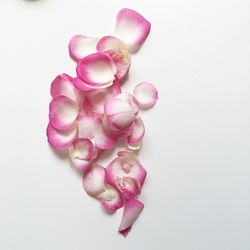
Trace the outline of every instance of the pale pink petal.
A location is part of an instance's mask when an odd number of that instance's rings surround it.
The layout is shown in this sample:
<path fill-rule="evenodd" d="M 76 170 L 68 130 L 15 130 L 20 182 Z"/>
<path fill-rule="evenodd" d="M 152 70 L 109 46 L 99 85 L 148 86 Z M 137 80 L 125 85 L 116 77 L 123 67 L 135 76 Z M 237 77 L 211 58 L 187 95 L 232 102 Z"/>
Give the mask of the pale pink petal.
<path fill-rule="evenodd" d="M 141 187 L 143 184 L 146 177 L 147 172 L 137 159 L 130 154 L 130 152 L 127 156 L 123 151 L 123 155 L 126 155 L 124 156 L 120 156 L 114 159 L 107 167 L 107 180 L 110 184 L 115 185 L 117 184 L 117 180 L 120 178 L 126 177 L 130 177 L 134 179 L 136 181 L 137 185 Z"/>
<path fill-rule="evenodd" d="M 150 108 L 154 106 L 158 98 L 158 92 L 156 88 L 150 83 L 146 82 L 142 82 L 135 86 L 133 93 L 138 104 L 141 109 L 146 109 Z"/>
<path fill-rule="evenodd" d="M 69 51 L 70 55 L 73 60 L 78 61 L 84 57 L 95 52 L 96 50 L 96 46 L 98 39 L 99 38 L 85 36 L 81 35 L 76 35 L 72 37 L 69 43 Z"/>
<path fill-rule="evenodd" d="M 141 15 L 135 11 L 130 9 L 125 8 L 120 11 L 117 16 L 116 21 L 115 33 L 117 37 L 125 43 L 126 43 L 129 48 L 129 51 L 132 53 L 136 52 L 141 46 L 146 39 L 149 33 L 151 28 L 151 24 Z"/>
<path fill-rule="evenodd" d="M 92 163 L 92 160 L 96 157 L 97 153 L 95 148 L 92 142 L 88 139 L 76 139 L 69 148 L 69 155 L 72 162 L 75 167 L 85 174 L 89 169 Z"/>
<path fill-rule="evenodd" d="M 95 164 L 90 170 L 83 178 L 83 187 L 87 194 L 93 197 L 94 197 L 104 192 L 105 190 L 105 177 L 106 173 L 105 168 L 102 167 L 102 166 Z"/>
<path fill-rule="evenodd" d="M 125 201 L 124 209 L 122 218 L 120 226 L 118 231 L 125 237 L 126 237 L 132 226 L 136 220 L 138 218 L 144 207 L 144 204 L 141 202 L 133 198 L 130 199 Z"/>
<path fill-rule="evenodd" d="M 89 84 L 80 79 L 81 78 L 76 77 L 74 80 L 74 85 L 76 89 L 77 87 L 77 89 L 82 91 L 86 94 L 91 91 L 95 90 L 99 90 L 107 88 L 113 85 L 113 81 L 105 83 L 105 84 L 96 85 L 92 84 Z"/>
<path fill-rule="evenodd" d="M 110 213 L 114 213 L 115 211 L 123 206 L 123 200 L 121 195 L 117 189 L 110 185 L 107 185 L 106 183 L 105 191 L 97 195 L 97 197 L 100 201 L 105 210 Z"/>
<path fill-rule="evenodd" d="M 47 128 L 47 135 L 48 141 L 50 145 L 57 149 L 62 149 L 66 148 L 72 143 L 75 138 L 77 134 L 77 128 L 76 124 L 74 124 L 70 127 L 64 130 L 58 130 L 52 127 L 50 123 Z"/>
<path fill-rule="evenodd" d="M 78 62 L 77 69 L 76 69 L 78 77 L 82 79 L 85 82 L 90 85 L 93 85 L 97 87 L 101 87 L 104 83 L 105 84 L 112 82 L 115 78 L 116 71 L 116 67 L 112 59 L 107 55 L 103 53 L 98 52 L 87 56 L 82 59 Z"/>
<path fill-rule="evenodd" d="M 75 121 L 78 115 L 79 109 L 79 108 L 76 103 L 67 97 L 63 96 L 56 96 L 51 102 L 49 108 L 49 115 L 50 123 L 54 128 L 61 129 L 65 129 L 72 125 Z"/>
<path fill-rule="evenodd" d="M 111 128 L 116 129 L 122 130 L 128 128 L 134 121 L 136 117 L 134 113 L 131 111 L 129 112 L 124 112 L 108 116 L 108 122 Z"/>
<path fill-rule="evenodd" d="M 120 40 L 114 37 L 110 36 L 105 36 L 98 41 L 97 48 L 98 51 L 101 52 L 108 54 L 113 60 L 116 65 L 117 71 L 116 76 L 118 79 L 122 79 L 128 72 L 131 64 L 131 58 L 128 52 L 128 49 L 126 45 Z"/>
<path fill-rule="evenodd" d="M 128 144 L 134 146 L 132 145 L 137 145 L 142 139 L 145 133 L 145 128 L 142 120 L 139 116 L 135 121 L 135 124 L 131 134 L 129 135 L 127 140 Z"/>
<path fill-rule="evenodd" d="M 123 177 L 121 178 L 117 178 L 116 183 L 116 187 L 121 191 L 119 192 L 123 193 L 126 199 L 130 199 L 132 197 L 139 195 L 141 191 L 141 187 L 140 183 L 137 182 L 134 178 L 128 177 Z"/>
<path fill-rule="evenodd" d="M 80 138 L 84 138 L 93 139 L 93 140 L 98 148 L 103 149 L 113 149 L 116 144 L 117 140 L 111 136 L 110 136 L 105 132 L 103 127 L 101 118 L 96 116 L 97 117 L 95 117 L 82 116 L 78 118 L 79 136 Z"/>
<path fill-rule="evenodd" d="M 80 103 L 82 99 L 81 93 L 76 89 L 73 83 L 74 79 L 66 74 L 60 74 L 62 75 L 58 75 L 53 81 L 51 85 L 51 89 L 50 91 L 52 98 L 54 98 L 58 96 L 65 96 L 69 98 L 73 101 L 80 104 Z"/>

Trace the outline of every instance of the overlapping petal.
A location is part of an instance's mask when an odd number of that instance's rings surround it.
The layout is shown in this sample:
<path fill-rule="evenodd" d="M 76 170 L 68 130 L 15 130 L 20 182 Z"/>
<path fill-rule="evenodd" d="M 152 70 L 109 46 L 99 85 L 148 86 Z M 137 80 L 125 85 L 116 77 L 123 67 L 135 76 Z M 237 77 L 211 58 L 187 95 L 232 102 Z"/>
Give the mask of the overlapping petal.
<path fill-rule="evenodd" d="M 115 31 L 116 37 L 117 37 L 125 43 L 126 43 L 131 53 L 135 53 L 142 45 L 146 39 L 150 31 L 151 27 L 151 25 L 142 15 L 135 11 L 130 9 L 124 8 L 118 14 L 116 20 L 116 24 Z"/>
<path fill-rule="evenodd" d="M 144 136 L 145 132 L 145 129 L 144 124 L 141 118 L 139 117 L 135 120 L 135 124 L 133 129 L 131 133 L 128 137 L 127 141 L 129 145 L 133 146 L 137 146 L 141 141 Z"/>
<path fill-rule="evenodd" d="M 72 37 L 69 43 L 69 51 L 70 55 L 73 60 L 78 61 L 88 55 L 95 52 L 96 50 L 96 46 L 98 39 L 98 38 L 80 35 L 76 35 Z"/>

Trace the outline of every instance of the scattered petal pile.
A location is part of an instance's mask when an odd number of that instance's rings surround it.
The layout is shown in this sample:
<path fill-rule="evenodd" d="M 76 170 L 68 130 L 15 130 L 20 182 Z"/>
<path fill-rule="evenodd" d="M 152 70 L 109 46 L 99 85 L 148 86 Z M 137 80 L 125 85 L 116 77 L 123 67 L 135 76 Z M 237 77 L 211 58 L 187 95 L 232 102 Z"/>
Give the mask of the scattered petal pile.
<path fill-rule="evenodd" d="M 122 9 L 117 16 L 114 36 L 105 36 L 100 38 L 77 35 L 73 36 L 69 43 L 69 54 L 76 63 L 76 76 L 72 77 L 66 74 L 59 75 L 53 80 L 50 91 L 52 99 L 49 106 L 49 123 L 47 129 L 47 136 L 49 144 L 54 148 L 60 150 L 67 150 L 72 163 L 83 174 L 83 188 L 89 196 L 96 198 L 108 213 L 114 213 L 117 209 L 124 207 L 121 223 L 118 231 L 126 237 L 135 221 L 145 206 L 137 198 L 141 191 L 147 172 L 138 159 L 137 154 L 146 130 L 138 111 L 153 107 L 159 97 L 156 89 L 151 83 L 143 81 L 135 86 L 133 94 L 122 92 L 121 87 L 121 82 L 128 73 L 131 65 L 131 55 L 139 50 L 149 34 L 151 25 L 142 15 L 130 9 Z M 98 164 L 98 160 L 101 154 L 107 150 L 115 150 L 118 141 L 126 144 L 127 150 L 118 152 L 117 157 L 110 162 L 106 168 Z"/>

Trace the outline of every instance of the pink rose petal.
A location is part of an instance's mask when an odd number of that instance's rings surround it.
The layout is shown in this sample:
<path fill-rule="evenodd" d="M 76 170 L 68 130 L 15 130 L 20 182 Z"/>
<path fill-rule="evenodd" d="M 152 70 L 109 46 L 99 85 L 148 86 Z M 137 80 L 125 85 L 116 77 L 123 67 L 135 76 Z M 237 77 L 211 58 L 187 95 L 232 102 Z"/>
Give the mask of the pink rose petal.
<path fill-rule="evenodd" d="M 145 128 L 142 120 L 139 116 L 135 121 L 135 124 L 131 134 L 128 137 L 128 144 L 132 146 L 138 145 L 138 143 L 140 143 L 145 133 Z"/>
<path fill-rule="evenodd" d="M 142 45 L 146 39 L 149 33 L 151 28 L 151 24 L 141 15 L 135 11 L 130 9 L 125 8 L 120 11 L 117 16 L 116 21 L 115 33 L 117 37 L 125 43 L 126 43 L 129 48 L 129 51 L 132 53 L 136 52 Z"/>
<path fill-rule="evenodd" d="M 158 92 L 155 87 L 151 83 L 145 82 L 141 82 L 140 84 L 136 85 L 133 92 L 138 104 L 141 109 L 146 109 L 150 108 L 154 106 L 158 98 Z"/>

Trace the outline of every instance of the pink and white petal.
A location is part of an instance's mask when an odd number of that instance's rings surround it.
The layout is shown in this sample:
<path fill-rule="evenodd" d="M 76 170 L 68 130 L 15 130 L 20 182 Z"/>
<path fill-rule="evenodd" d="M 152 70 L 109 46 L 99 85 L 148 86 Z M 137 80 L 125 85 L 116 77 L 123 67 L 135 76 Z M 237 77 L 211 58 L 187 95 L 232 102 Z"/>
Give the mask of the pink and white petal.
<path fill-rule="evenodd" d="M 101 204 L 108 213 L 114 213 L 115 211 L 123 206 L 123 199 L 121 195 L 117 189 L 112 186 L 106 184 L 105 191 L 99 194 L 97 197 L 100 200 Z"/>
<path fill-rule="evenodd" d="M 154 106 L 158 98 L 158 92 L 155 86 L 148 82 L 142 82 L 135 86 L 133 93 L 134 93 L 135 100 L 136 99 L 138 104 L 141 109 L 146 109 L 150 108 Z"/>
<path fill-rule="evenodd" d="M 97 117 L 94 117 L 82 116 L 78 118 L 79 136 L 80 138 L 84 138 L 93 139 L 97 147 L 101 149 L 112 149 L 116 145 L 117 139 L 111 136 L 110 136 L 106 133 L 105 132 L 103 127 L 101 118 Z"/>
<path fill-rule="evenodd" d="M 58 96 L 65 96 L 69 98 L 76 103 L 80 103 L 82 99 L 82 96 L 80 92 L 76 89 L 73 82 L 74 80 L 73 78 L 66 74 L 60 74 L 62 75 L 58 75 L 52 82 L 50 91 L 52 98 L 54 98 Z"/>
<path fill-rule="evenodd" d="M 119 190 L 124 195 L 126 199 L 130 199 L 132 197 L 139 195 L 141 191 L 141 187 L 140 183 L 137 182 L 134 178 L 128 177 L 124 177 L 120 178 L 117 178 L 116 182 L 116 186 Z"/>
<path fill-rule="evenodd" d="M 126 237 L 132 226 L 137 219 L 141 213 L 144 207 L 144 204 L 141 202 L 133 198 L 130 199 L 125 201 L 124 209 L 122 218 L 120 226 L 118 231 L 125 237 Z"/>
<path fill-rule="evenodd" d="M 92 107 L 93 112 L 104 113 L 104 104 L 110 99 L 120 93 L 121 93 L 121 89 L 119 84 L 116 80 L 113 85 L 109 87 L 102 89 L 90 91 L 87 93 L 86 94 L 91 103 L 93 107 L 93 109 Z"/>
<path fill-rule="evenodd" d="M 127 111 L 129 112 L 122 112 L 117 114 L 109 115 L 107 118 L 109 124 L 111 128 L 115 129 L 116 128 L 120 130 L 122 130 L 128 128 L 134 121 L 136 116 L 135 115 L 132 111 Z"/>
<path fill-rule="evenodd" d="M 76 35 L 72 37 L 69 43 L 69 51 L 70 55 L 73 60 L 78 61 L 86 56 L 95 52 L 96 50 L 96 46 L 98 39 L 99 38 L 85 36 L 81 35 Z"/>
<path fill-rule="evenodd" d="M 71 126 L 75 121 L 78 115 L 79 109 L 78 105 L 73 101 L 67 97 L 65 96 L 56 96 L 51 102 L 49 108 L 49 117 L 50 123 L 54 128 L 61 129 L 65 129 Z"/>
<path fill-rule="evenodd" d="M 88 84 L 95 85 L 97 87 L 103 84 L 112 82 L 115 78 L 116 71 L 116 67 L 112 59 L 107 55 L 103 53 L 98 52 L 93 54 L 92 54 L 85 57 L 79 61 L 76 69 L 78 77 Z"/>
<path fill-rule="evenodd" d="M 105 191 L 105 181 L 106 169 L 101 166 L 96 164 L 94 165 L 93 165 L 89 172 L 83 177 L 83 187 L 86 192 L 89 196 L 95 197 Z"/>
<path fill-rule="evenodd" d="M 142 186 L 146 177 L 147 173 L 143 166 L 142 166 L 136 158 L 129 157 L 125 156 L 127 157 L 118 157 L 113 160 L 106 168 L 107 172 L 107 181 L 111 184 L 115 186 L 118 178 L 129 177 L 133 178 Z"/>
<path fill-rule="evenodd" d="M 107 115 L 113 115 L 121 113 L 130 112 L 132 111 L 131 106 L 126 102 L 122 100 L 120 100 L 117 98 L 121 95 L 119 95 L 114 98 L 111 99 L 106 102 L 104 108 L 106 116 Z"/>
<path fill-rule="evenodd" d="M 76 77 L 74 80 L 74 85 L 77 89 L 82 91 L 86 93 L 85 94 L 91 91 L 95 90 L 99 90 L 107 88 L 113 85 L 113 81 L 105 83 L 106 84 L 93 85 L 92 83 L 92 85 L 85 82 L 80 79 L 81 78 Z"/>
<path fill-rule="evenodd" d="M 138 114 L 139 110 L 139 107 L 136 100 L 134 96 L 128 93 L 122 92 L 124 93 L 122 93 L 116 97 L 118 99 L 129 104 L 132 108 L 133 112 L 136 114 Z"/>
<path fill-rule="evenodd" d="M 77 128 L 76 124 L 74 124 L 70 127 L 65 130 L 60 130 L 56 129 L 49 124 L 48 123 L 47 132 L 47 137 L 49 144 L 53 147 L 57 149 L 64 149 L 70 146 L 77 134 Z"/>
<path fill-rule="evenodd" d="M 139 116 L 135 121 L 135 124 L 131 134 L 128 137 L 127 141 L 129 145 L 136 145 L 141 142 L 142 138 L 143 138 L 145 133 L 145 128 L 142 120 Z"/>
<path fill-rule="evenodd" d="M 96 47 L 99 52 L 103 52 L 111 50 L 122 50 L 127 51 L 128 49 L 126 44 L 122 41 L 112 36 L 103 36 L 98 42 Z"/>
<path fill-rule="evenodd" d="M 149 33 L 151 28 L 151 24 L 140 14 L 133 10 L 125 8 L 120 11 L 117 16 L 116 21 L 115 33 L 118 38 L 124 42 L 128 46 L 129 50 L 131 53 L 135 53 L 142 45 L 146 39 Z"/>

